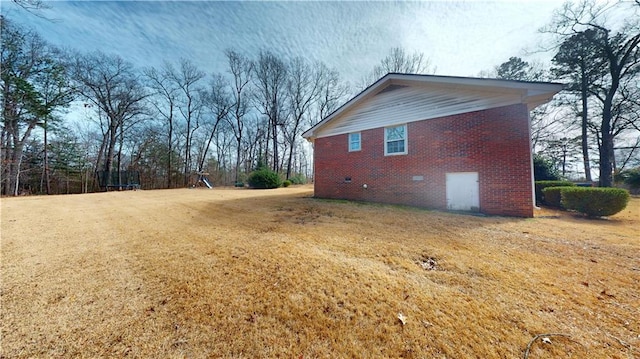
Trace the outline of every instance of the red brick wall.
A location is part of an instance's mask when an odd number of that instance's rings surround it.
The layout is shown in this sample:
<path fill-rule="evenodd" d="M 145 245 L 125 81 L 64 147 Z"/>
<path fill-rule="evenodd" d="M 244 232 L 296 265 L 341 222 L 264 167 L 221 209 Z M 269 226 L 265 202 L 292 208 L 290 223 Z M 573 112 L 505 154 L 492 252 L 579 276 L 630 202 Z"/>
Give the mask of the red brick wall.
<path fill-rule="evenodd" d="M 349 152 L 347 134 L 316 139 L 314 144 L 315 182 L 315 197 L 345 199 L 409 205 L 446 210 L 446 172 L 479 172 L 480 210 L 484 214 L 533 217 L 528 111 L 525 104 L 520 104 L 411 123 L 407 124 L 408 155 L 384 156 L 384 128 L 361 131 L 361 151 Z M 422 181 L 415 181 L 413 176 L 424 176 Z M 345 181 L 346 177 L 352 178 L 350 184 Z"/>

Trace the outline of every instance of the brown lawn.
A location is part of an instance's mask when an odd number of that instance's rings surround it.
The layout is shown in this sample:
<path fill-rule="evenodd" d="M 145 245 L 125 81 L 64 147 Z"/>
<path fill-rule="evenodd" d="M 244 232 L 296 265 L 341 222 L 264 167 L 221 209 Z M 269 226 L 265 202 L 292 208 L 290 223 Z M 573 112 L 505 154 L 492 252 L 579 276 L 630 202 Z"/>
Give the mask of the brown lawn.
<path fill-rule="evenodd" d="M 523 358 L 530 343 L 528 358 L 640 358 L 640 199 L 634 198 L 625 211 L 607 220 L 589 220 L 567 214 L 542 209 L 534 219 L 468 216 L 401 207 L 313 199 L 311 186 L 262 191 L 237 189 L 136 191 L 47 197 L 2 198 L 1 282 L 1 357 L 138 357 L 315 358 L 338 357 L 368 358 L 389 357 L 441 358 Z M 533 337 L 548 332 L 549 344 Z"/>

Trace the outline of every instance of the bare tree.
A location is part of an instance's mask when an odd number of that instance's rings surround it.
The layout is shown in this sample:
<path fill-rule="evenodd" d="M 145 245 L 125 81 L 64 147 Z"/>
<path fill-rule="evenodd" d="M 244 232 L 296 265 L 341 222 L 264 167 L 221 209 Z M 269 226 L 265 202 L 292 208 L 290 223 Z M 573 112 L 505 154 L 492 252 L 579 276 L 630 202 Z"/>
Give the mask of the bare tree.
<path fill-rule="evenodd" d="M 640 166 L 640 157 L 637 152 L 640 152 L 640 136 L 637 136 L 634 141 L 627 146 L 616 148 L 619 152 L 621 159 L 620 164 L 616 168 L 617 171 L 620 172 L 624 171 L 627 167 Z"/>
<path fill-rule="evenodd" d="M 426 74 L 435 72 L 435 67 L 432 67 L 430 59 L 426 58 L 424 54 L 417 51 L 409 55 L 403 48 L 395 47 L 390 50 L 388 55 L 379 62 L 365 78 L 361 82 L 360 89 L 363 89 L 370 85 L 388 73 Z"/>
<path fill-rule="evenodd" d="M 229 84 L 222 75 L 214 75 L 210 83 L 209 87 L 204 94 L 204 100 L 205 106 L 209 109 L 211 118 L 209 125 L 210 129 L 208 138 L 204 144 L 198 167 L 198 171 L 203 171 L 208 151 L 215 136 L 218 128 L 222 121 L 228 120 L 228 116 L 233 105 L 229 91 Z"/>
<path fill-rule="evenodd" d="M 181 115 L 185 126 L 184 131 L 185 143 L 183 163 L 184 184 L 186 187 L 189 183 L 192 167 L 192 148 L 193 134 L 199 126 L 198 120 L 203 108 L 203 103 L 201 93 L 200 81 L 204 78 L 206 74 L 195 66 L 191 61 L 185 59 L 181 59 L 179 68 L 173 71 L 168 74 L 170 78 L 178 89 L 180 95 L 178 99 L 178 111 Z"/>
<path fill-rule="evenodd" d="M 388 73 L 398 72 L 403 73 L 412 73 L 416 74 L 425 73 L 432 71 L 430 61 L 429 59 L 425 57 L 423 53 L 415 52 L 410 55 L 402 48 L 397 47 L 391 49 L 388 56 L 381 60 L 380 64 L 374 68 L 373 73 L 377 75 L 376 77 L 382 76 Z"/>
<path fill-rule="evenodd" d="M 40 0 L 13 0 L 11 1 L 28 11 L 39 10 L 39 9 L 48 8 L 48 6 L 44 1 Z"/>
<path fill-rule="evenodd" d="M 119 139 L 118 135 L 122 135 L 127 125 L 136 117 L 144 113 L 146 109 L 143 100 L 148 96 L 139 78 L 132 65 L 116 55 L 108 55 L 101 52 L 95 52 L 87 55 L 76 55 L 73 67 L 73 77 L 77 84 L 76 89 L 87 101 L 96 106 L 105 117 L 102 128 L 104 136 L 100 152 L 97 158 L 97 168 L 102 168 L 106 180 L 105 185 L 112 185 L 111 180 L 115 149 Z M 100 165 L 104 157 L 104 163 Z"/>
<path fill-rule="evenodd" d="M 268 123 L 256 115 L 249 119 L 246 131 L 246 135 L 243 140 L 244 146 L 246 149 L 246 155 L 247 159 L 245 163 L 244 171 L 248 173 L 258 164 L 265 162 L 265 149 L 267 146 L 267 133 Z"/>
<path fill-rule="evenodd" d="M 230 160 L 232 147 L 235 140 L 231 130 L 228 129 L 229 123 L 225 122 L 220 123 L 221 130 L 215 132 L 216 139 L 214 140 L 216 151 L 217 172 L 220 176 L 220 179 L 224 184 L 229 182 L 228 172 L 233 163 Z"/>
<path fill-rule="evenodd" d="M 46 1 L 40 0 L 10 0 L 14 3 L 26 11 L 38 17 L 47 19 L 41 14 L 40 10 L 49 9 L 50 5 Z"/>
<path fill-rule="evenodd" d="M 323 119 L 335 110 L 345 101 L 350 91 L 350 87 L 340 79 L 340 75 L 337 70 L 328 68 L 324 63 L 318 63 L 316 66 L 316 70 L 320 82 L 319 89 L 318 100 L 316 104 L 316 114 L 314 117 L 310 117 L 308 125 L 313 126 Z"/>
<path fill-rule="evenodd" d="M 55 106 L 65 107 L 74 100 L 73 89 L 70 84 L 68 63 L 63 63 L 67 60 L 63 59 L 65 55 L 57 49 L 52 49 L 52 56 L 58 57 L 58 63 L 54 64 L 49 73 L 45 76 L 40 76 L 42 88 L 41 95 L 46 109 Z M 43 130 L 43 161 L 44 159 L 41 182 L 41 189 L 44 185 L 46 194 L 51 194 L 49 159 L 49 136 L 50 128 L 55 128 L 56 124 L 60 122 L 60 118 L 54 116 L 53 111 L 42 117 L 42 121 L 39 125 Z"/>
<path fill-rule="evenodd" d="M 290 110 L 290 120 L 283 128 L 284 136 L 288 146 L 288 154 L 286 172 L 286 178 L 289 179 L 292 174 L 292 161 L 294 157 L 297 142 L 300 134 L 304 119 L 309 117 L 312 107 L 318 99 L 320 94 L 320 87 L 322 84 L 322 67 L 313 68 L 300 57 L 294 59 L 290 62 L 287 82 L 286 87 Z"/>
<path fill-rule="evenodd" d="M 236 154 L 234 174 L 235 183 L 239 182 L 239 171 L 241 160 L 242 143 L 244 134 L 245 122 L 245 117 L 249 110 L 249 105 L 252 94 L 251 82 L 254 69 L 254 63 L 247 57 L 233 50 L 227 50 L 226 53 L 229 69 L 232 79 L 231 87 L 232 105 L 228 119 L 229 124 L 233 132 L 236 142 Z"/>
<path fill-rule="evenodd" d="M 145 73 L 148 85 L 151 89 L 154 95 L 149 101 L 155 109 L 158 115 L 165 120 L 167 127 L 167 145 L 166 168 L 166 187 L 170 189 L 173 185 L 172 181 L 174 169 L 173 158 L 172 154 L 174 150 L 175 114 L 178 100 L 178 88 L 176 84 L 173 80 L 173 74 L 176 71 L 170 63 L 166 62 L 161 70 L 153 68 L 146 69 Z"/>
<path fill-rule="evenodd" d="M 255 67 L 255 85 L 257 89 L 256 98 L 259 110 L 269 120 L 269 137 L 272 142 L 272 169 L 277 172 L 280 168 L 279 149 L 279 133 L 278 128 L 284 125 L 287 117 L 286 108 L 286 95 L 285 90 L 287 74 L 287 66 L 278 56 L 268 51 L 261 51 Z"/>

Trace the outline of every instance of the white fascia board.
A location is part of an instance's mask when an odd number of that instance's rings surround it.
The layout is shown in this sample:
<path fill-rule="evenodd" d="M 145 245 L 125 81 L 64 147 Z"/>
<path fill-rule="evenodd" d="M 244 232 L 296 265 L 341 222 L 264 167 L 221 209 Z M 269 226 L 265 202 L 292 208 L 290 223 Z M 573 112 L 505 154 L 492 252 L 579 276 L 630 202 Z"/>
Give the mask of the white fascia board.
<path fill-rule="evenodd" d="M 507 106 L 522 103 L 519 97 L 515 98 L 510 98 L 506 97 L 501 99 L 491 101 L 491 103 L 477 103 L 470 107 L 465 105 L 446 108 L 426 112 L 421 115 L 409 114 L 409 116 L 387 116 L 385 121 L 381 122 L 379 117 L 377 121 L 359 121 L 355 123 L 352 121 L 346 122 L 341 120 L 350 117 L 349 113 L 330 123 L 317 132 L 314 138 L 328 137 L 348 133 L 363 131 L 372 129 L 409 123 L 456 115 L 471 112 L 480 111 L 492 108 Z"/>
<path fill-rule="evenodd" d="M 550 101 L 552 97 L 563 89 L 563 85 L 559 84 L 554 84 L 550 83 L 543 89 L 533 88 L 528 91 L 526 96 L 522 101 L 527 104 L 528 108 L 530 111 L 539 106 Z"/>
<path fill-rule="evenodd" d="M 552 91 L 559 92 L 562 88 L 562 84 L 545 82 L 536 82 L 513 80 L 486 78 L 462 77 L 447 76 L 427 75 L 403 74 L 389 74 L 391 80 L 404 81 L 431 84 L 436 84 L 440 86 L 463 87 L 467 88 L 474 87 L 483 88 L 487 90 L 502 91 L 510 89 L 517 90 L 522 90 L 536 92 L 547 92 Z"/>
<path fill-rule="evenodd" d="M 342 113 L 346 110 L 352 107 L 356 104 L 373 95 L 375 91 L 380 90 L 381 85 L 387 82 L 391 74 L 388 74 L 383 77 L 352 98 L 345 103 L 314 126 L 302 134 L 302 137 L 312 142 L 316 137 L 315 133 L 327 123 L 337 116 Z"/>
<path fill-rule="evenodd" d="M 446 76 L 424 75 L 390 73 L 380 79 L 347 102 L 313 127 L 301 135 L 311 142 L 317 137 L 320 130 L 333 120 L 384 89 L 389 85 L 393 84 L 429 88 L 434 88 L 458 90 L 462 89 L 470 91 L 511 94 L 517 94 L 521 96 L 521 103 L 525 103 L 530 110 L 548 101 L 558 92 L 562 89 L 563 85 L 558 83 L 517 81 L 511 80 Z M 451 114 L 456 114 L 453 110 Z"/>

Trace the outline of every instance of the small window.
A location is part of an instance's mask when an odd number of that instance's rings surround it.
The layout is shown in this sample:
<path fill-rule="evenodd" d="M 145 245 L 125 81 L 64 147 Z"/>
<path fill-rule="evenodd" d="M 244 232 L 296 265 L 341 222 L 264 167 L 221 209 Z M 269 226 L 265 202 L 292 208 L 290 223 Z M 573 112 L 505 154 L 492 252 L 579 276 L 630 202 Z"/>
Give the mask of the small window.
<path fill-rule="evenodd" d="M 389 127 L 385 128 L 385 155 L 390 155 L 407 154 L 407 125 L 401 125 L 399 126 Z"/>
<path fill-rule="evenodd" d="M 357 133 L 350 133 L 348 137 L 349 139 L 349 151 L 360 151 L 361 149 L 361 136 L 359 132 Z"/>

